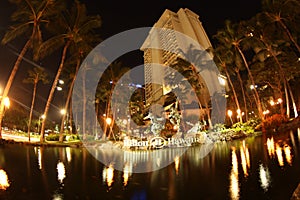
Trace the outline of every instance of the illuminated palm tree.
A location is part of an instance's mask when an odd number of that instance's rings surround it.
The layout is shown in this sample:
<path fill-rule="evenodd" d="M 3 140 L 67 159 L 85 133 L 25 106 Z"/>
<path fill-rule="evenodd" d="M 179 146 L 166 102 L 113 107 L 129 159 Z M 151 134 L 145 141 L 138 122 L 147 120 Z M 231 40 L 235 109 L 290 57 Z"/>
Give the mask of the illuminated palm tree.
<path fill-rule="evenodd" d="M 214 36 L 218 41 L 219 45 L 222 45 L 228 49 L 228 50 L 235 51 L 238 53 L 239 57 L 236 58 L 239 59 L 241 58 L 243 64 L 247 70 L 248 75 L 251 85 L 255 86 L 256 85 L 251 70 L 250 70 L 248 62 L 245 55 L 242 50 L 242 43 L 247 39 L 244 32 L 241 28 L 242 23 L 236 24 L 232 24 L 229 20 L 225 20 L 225 28 L 222 30 L 218 31 L 216 35 Z M 256 87 L 253 87 L 254 97 L 257 107 L 259 115 L 259 116 L 262 120 L 264 116 L 263 111 L 261 101 L 257 90 Z"/>
<path fill-rule="evenodd" d="M 28 73 L 28 78 L 24 79 L 23 82 L 33 84 L 33 91 L 31 105 L 29 117 L 28 126 L 28 141 L 30 141 L 31 124 L 33 111 L 36 96 L 37 86 L 38 82 L 40 81 L 44 84 L 45 84 L 49 83 L 48 79 L 47 74 L 42 67 L 36 67 L 32 69 L 34 70 L 29 70 Z"/>
<path fill-rule="evenodd" d="M 16 22 L 16 24 L 11 26 L 8 30 L 4 36 L 2 40 L 2 44 L 7 44 L 11 41 L 18 37 L 23 36 L 27 39 L 21 51 L 18 55 L 18 57 L 11 72 L 2 95 L 4 100 L 8 94 L 16 74 L 23 58 L 29 49 L 31 48 L 35 51 L 37 46 L 42 42 L 42 36 L 41 25 L 47 23 L 51 21 L 51 17 L 58 12 L 61 8 L 61 1 L 45 0 L 25 0 L 21 1 L 17 0 L 11 0 L 12 3 L 16 4 L 17 10 L 11 15 L 12 21 Z M 4 102 L 2 99 L 0 106 L 0 138 L 2 138 L 1 131 L 2 130 L 1 125 L 3 117 L 4 111 Z"/>
<path fill-rule="evenodd" d="M 232 65 L 232 63 L 234 60 L 232 58 L 232 52 L 228 51 L 224 48 L 221 45 L 214 50 L 214 59 L 216 63 L 221 69 L 221 70 L 225 72 L 228 82 L 231 88 L 233 93 L 234 99 L 237 109 L 237 110 L 241 110 L 236 90 L 233 83 L 231 79 L 230 72 L 229 73 L 230 66 L 228 69 L 228 65 Z M 247 114 L 247 108 L 245 105 L 245 111 Z M 241 123 L 242 121 L 242 117 L 239 117 Z M 247 122 L 247 118 L 246 116 L 246 120 Z"/>
<path fill-rule="evenodd" d="M 297 42 L 297 37 L 296 33 L 292 31 L 293 27 L 294 27 L 298 26 L 297 22 L 298 21 L 294 19 L 299 16 L 300 12 L 300 2 L 297 0 L 263 0 L 262 3 L 263 7 L 263 11 L 260 15 L 260 22 L 263 22 L 262 26 L 273 26 L 273 30 L 277 29 L 278 32 L 278 28 L 283 30 L 286 35 L 292 43 L 296 48 L 299 54 L 300 52 L 300 47 L 298 43 Z M 290 27 L 287 25 L 290 24 Z"/>
<path fill-rule="evenodd" d="M 86 13 L 86 6 L 78 1 L 75 1 L 70 10 L 66 9 L 64 13 L 61 13 L 57 19 L 56 23 L 51 27 L 57 32 L 53 37 L 49 39 L 42 44 L 39 49 L 38 56 L 42 58 L 47 55 L 60 48 L 63 48 L 60 63 L 48 97 L 45 107 L 44 111 L 44 115 L 47 116 L 50 106 L 51 101 L 52 101 L 57 84 L 60 76 L 63 69 L 69 47 L 77 44 L 83 41 L 86 34 L 93 31 L 101 26 L 101 21 L 100 16 L 88 16 Z M 42 143 L 44 141 L 45 121 L 43 119 L 41 127 L 41 135 L 40 139 Z"/>

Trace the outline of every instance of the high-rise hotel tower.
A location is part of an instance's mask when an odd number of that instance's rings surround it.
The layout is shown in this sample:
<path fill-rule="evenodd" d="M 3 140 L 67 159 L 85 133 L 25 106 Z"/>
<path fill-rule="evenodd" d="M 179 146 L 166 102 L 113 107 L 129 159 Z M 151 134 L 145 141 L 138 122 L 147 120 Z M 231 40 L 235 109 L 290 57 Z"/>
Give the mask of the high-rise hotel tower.
<path fill-rule="evenodd" d="M 170 91 L 165 83 L 166 77 L 168 74 L 168 68 L 159 67 L 155 67 L 156 63 L 162 66 L 170 66 L 179 57 L 186 58 L 182 54 L 187 51 L 189 44 L 185 37 L 181 37 L 180 35 L 184 35 L 198 43 L 205 50 L 211 47 L 210 41 L 199 19 L 199 16 L 187 8 L 180 8 L 177 13 L 171 11 L 166 9 L 162 15 L 153 27 L 141 48 L 144 53 L 145 98 L 146 102 L 146 107 L 150 105 L 154 102 L 159 103 L 164 95 Z M 203 87 L 202 94 L 208 93 L 207 87 Z M 161 30 L 164 29 L 173 31 L 155 31 L 156 28 Z M 158 48 L 153 48 L 152 46 L 156 46 Z M 205 86 L 204 80 L 202 83 Z M 210 95 L 203 95 L 207 97 Z"/>

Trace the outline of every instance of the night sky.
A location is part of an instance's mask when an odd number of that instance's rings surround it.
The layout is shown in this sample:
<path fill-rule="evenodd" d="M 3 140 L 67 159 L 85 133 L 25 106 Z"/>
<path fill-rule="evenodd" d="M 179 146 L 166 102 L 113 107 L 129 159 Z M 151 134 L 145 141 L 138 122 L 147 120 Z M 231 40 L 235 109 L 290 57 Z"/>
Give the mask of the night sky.
<path fill-rule="evenodd" d="M 160 0 L 141 1 L 129 3 L 133 1 L 114 1 L 110 0 L 106 1 L 92 0 L 82 0 L 87 6 L 88 14 L 99 14 L 102 19 L 102 25 L 100 32 L 102 39 L 106 39 L 111 36 L 120 32 L 135 28 L 152 26 L 159 18 L 166 8 L 176 13 L 179 8 L 187 8 L 198 14 L 201 22 L 209 37 L 211 39 L 218 29 L 222 28 L 225 19 L 229 19 L 233 21 L 246 20 L 260 11 L 261 5 L 261 0 L 255 0 L 250 1 L 238 0 L 217 1 L 211 0 Z M 22 81 L 27 75 L 27 70 L 34 64 L 29 62 L 23 62 L 12 86 L 9 96 L 16 101 L 12 103 L 24 104 L 25 108 L 30 106 L 32 91 L 32 85 L 23 84 Z M 20 51 L 23 44 L 17 41 L 13 41 L 7 46 L 0 45 L 0 86 L 3 88 L 16 59 L 15 53 Z M 0 0 L 0 32 L 1 40 L 6 29 L 10 23 L 9 18 L 14 8 L 7 0 Z M 50 89 L 50 84 L 43 87 L 41 83 L 37 92 L 42 95 L 37 97 L 37 104 L 36 111 L 42 113 L 48 93 Z M 54 78 L 58 63 L 54 58 L 52 62 L 48 60 L 37 64 L 46 68 L 52 79 Z M 52 113 L 58 113 L 59 109 L 63 104 L 61 100 L 63 95 L 57 91 L 54 98 Z M 133 65 L 138 64 L 129 59 L 123 61 L 128 65 Z M 136 58 L 140 62 L 142 58 Z M 30 58 L 29 54 L 26 58 Z M 40 91 L 44 91 L 45 95 Z"/>

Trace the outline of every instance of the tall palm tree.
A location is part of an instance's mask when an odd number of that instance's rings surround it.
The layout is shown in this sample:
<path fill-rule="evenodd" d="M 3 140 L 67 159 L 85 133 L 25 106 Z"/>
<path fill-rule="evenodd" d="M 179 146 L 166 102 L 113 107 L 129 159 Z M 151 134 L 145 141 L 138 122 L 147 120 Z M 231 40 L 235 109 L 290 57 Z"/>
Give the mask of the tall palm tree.
<path fill-rule="evenodd" d="M 60 63 L 56 73 L 56 75 L 51 88 L 49 94 L 45 107 L 44 111 L 44 115 L 47 116 L 49 110 L 50 104 L 53 98 L 56 87 L 60 76 L 63 69 L 68 50 L 71 45 L 77 44 L 83 40 L 85 35 L 93 31 L 101 26 L 101 21 L 100 16 L 88 16 L 86 12 L 86 6 L 82 3 L 76 0 L 72 6 L 70 10 L 66 10 L 57 18 L 57 22 L 55 24 L 57 32 L 56 35 L 46 41 L 40 46 L 38 54 L 39 57 L 43 57 L 62 47 L 63 48 Z M 41 135 L 40 139 L 42 143 L 44 140 L 45 122 L 43 119 L 41 127 Z"/>
<path fill-rule="evenodd" d="M 91 52 L 95 45 L 99 43 L 101 40 L 100 36 L 95 34 L 88 33 L 82 36 L 83 37 L 82 41 L 71 46 L 70 51 L 70 59 L 69 57 L 70 64 L 66 66 L 69 68 L 67 73 L 70 75 L 70 83 L 68 93 L 65 104 L 64 108 L 67 112 L 68 108 L 71 108 L 70 104 L 72 96 L 74 84 L 81 64 L 86 55 Z M 61 120 L 60 137 L 59 141 L 62 142 L 63 140 L 64 123 L 65 121 L 66 115 L 63 115 Z M 71 112 L 69 112 L 69 116 L 73 116 Z M 69 120 L 69 121 L 71 125 L 72 120 Z M 75 65 L 75 70 L 74 68 Z"/>
<path fill-rule="evenodd" d="M 259 14 L 253 18 L 249 23 L 255 23 L 255 28 L 250 28 L 251 33 L 252 37 L 252 44 L 256 50 L 256 54 L 262 56 L 263 61 L 266 61 L 271 58 L 273 59 L 277 68 L 278 74 L 280 75 L 280 79 L 283 84 L 285 93 L 286 101 L 287 116 L 290 117 L 290 113 L 289 96 L 290 95 L 292 102 L 295 117 L 299 116 L 298 115 L 296 105 L 293 93 L 287 78 L 286 71 L 288 71 L 284 69 L 284 65 L 289 66 L 291 64 L 284 63 L 280 61 L 284 57 L 288 57 L 288 59 L 295 60 L 290 56 L 290 48 L 286 50 L 286 46 L 290 46 L 289 41 L 285 40 L 281 33 L 277 31 L 276 27 L 268 28 L 270 27 L 265 27 L 263 23 L 261 23 L 261 15 Z"/>
<path fill-rule="evenodd" d="M 37 87 L 38 82 L 40 81 L 44 84 L 45 84 L 49 83 L 48 78 L 48 76 L 43 67 L 34 67 L 32 71 L 31 68 L 28 72 L 28 77 L 22 81 L 25 83 L 28 83 L 33 84 L 33 91 L 31 105 L 29 117 L 28 126 L 28 131 L 27 129 L 28 135 L 28 141 L 30 141 L 31 124 L 33 111 L 34 107 L 35 99 L 36 95 Z"/>
<path fill-rule="evenodd" d="M 218 40 L 219 45 L 222 45 L 232 51 L 236 51 L 241 59 L 243 64 L 247 70 L 248 75 L 251 85 L 255 86 L 256 85 L 251 70 L 250 70 L 248 62 L 245 55 L 242 50 L 242 44 L 246 38 L 245 39 L 245 34 L 241 29 L 242 22 L 238 24 L 232 24 L 232 22 L 226 19 L 225 24 L 225 28 L 222 30 L 218 31 L 216 35 L 213 36 Z M 255 100 L 257 107 L 259 116 L 262 120 L 264 118 L 262 106 L 259 95 L 257 90 L 254 86 L 253 89 Z"/>
<path fill-rule="evenodd" d="M 262 2 L 263 10 L 260 17 L 265 19 L 259 21 L 264 21 L 264 25 L 262 26 L 268 25 L 275 26 L 275 28 L 281 28 L 292 43 L 296 48 L 298 52 L 299 55 L 300 53 L 300 47 L 297 41 L 297 35 L 292 30 L 294 26 L 298 26 L 298 25 L 295 19 L 300 13 L 300 2 L 297 0 L 263 0 Z M 289 28 L 288 23 L 291 23 L 290 27 Z"/>
<path fill-rule="evenodd" d="M 61 8 L 61 1 L 45 0 L 26 0 L 22 1 L 18 0 L 11 0 L 12 3 L 16 4 L 17 10 L 12 14 L 11 18 L 16 24 L 10 27 L 4 36 L 2 40 L 2 44 L 6 44 L 18 37 L 23 36 L 27 39 L 21 51 L 18 56 L 5 87 L 2 95 L 3 97 L 1 101 L 0 108 L 0 138 L 2 138 L 1 131 L 1 126 L 4 113 L 4 103 L 3 99 L 7 96 L 11 87 L 16 74 L 22 61 L 29 48 L 35 49 L 42 41 L 42 36 L 41 25 L 47 23 L 51 21 L 51 17 L 57 13 Z"/>
<path fill-rule="evenodd" d="M 241 110 L 236 90 L 233 83 L 231 79 L 230 73 L 228 67 L 228 65 L 232 64 L 233 58 L 232 60 L 232 56 L 229 55 L 233 52 L 227 51 L 226 50 L 226 49 L 221 46 L 218 46 L 214 51 L 214 59 L 217 64 L 221 69 L 221 70 L 225 72 L 228 82 L 232 90 L 236 106 L 238 110 Z M 242 121 L 243 123 L 242 117 L 239 117 L 241 123 Z M 245 107 L 245 111 L 247 114 L 247 107 Z M 247 121 L 247 118 L 246 119 Z"/>
<path fill-rule="evenodd" d="M 99 82 L 100 83 L 97 88 L 96 94 L 96 98 L 99 99 L 100 105 L 105 105 L 101 108 L 99 108 L 105 117 L 105 119 L 101 120 L 103 123 L 104 129 L 102 137 L 102 140 L 106 140 L 107 136 L 106 134 L 108 126 L 105 120 L 108 117 L 112 118 L 111 117 L 115 114 L 116 108 L 111 109 L 111 102 L 114 89 L 116 86 L 116 84 L 119 80 L 129 69 L 129 68 L 125 66 L 124 67 L 122 62 L 118 61 L 114 61 L 114 62 L 110 64 L 108 68 L 106 69 Z M 113 119 L 111 125 L 110 123 L 110 127 L 113 127 L 114 123 L 114 119 Z M 107 132 L 109 132 L 108 137 L 110 137 L 112 133 L 111 134 L 111 129 Z"/>

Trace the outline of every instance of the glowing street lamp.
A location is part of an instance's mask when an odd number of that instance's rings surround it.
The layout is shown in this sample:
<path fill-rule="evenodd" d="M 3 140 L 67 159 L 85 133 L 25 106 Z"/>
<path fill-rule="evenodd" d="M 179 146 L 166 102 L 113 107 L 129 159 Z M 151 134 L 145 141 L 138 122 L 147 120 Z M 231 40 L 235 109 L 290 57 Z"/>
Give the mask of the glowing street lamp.
<path fill-rule="evenodd" d="M 107 119 L 106 117 L 106 122 L 109 126 L 112 122 L 112 119 L 108 117 Z"/>
<path fill-rule="evenodd" d="M 4 100 L 4 106 L 7 108 L 11 107 L 10 106 L 10 102 L 9 97 L 5 97 Z"/>
<path fill-rule="evenodd" d="M 228 110 L 227 113 L 228 117 L 229 116 L 231 123 L 232 124 L 233 124 L 232 117 L 233 112 L 230 110 Z"/>
<path fill-rule="evenodd" d="M 66 110 L 65 109 L 61 109 L 60 112 L 63 116 L 64 115 L 66 114 Z"/>
<path fill-rule="evenodd" d="M 277 101 L 278 104 L 280 104 L 284 101 L 280 98 L 278 98 Z"/>

